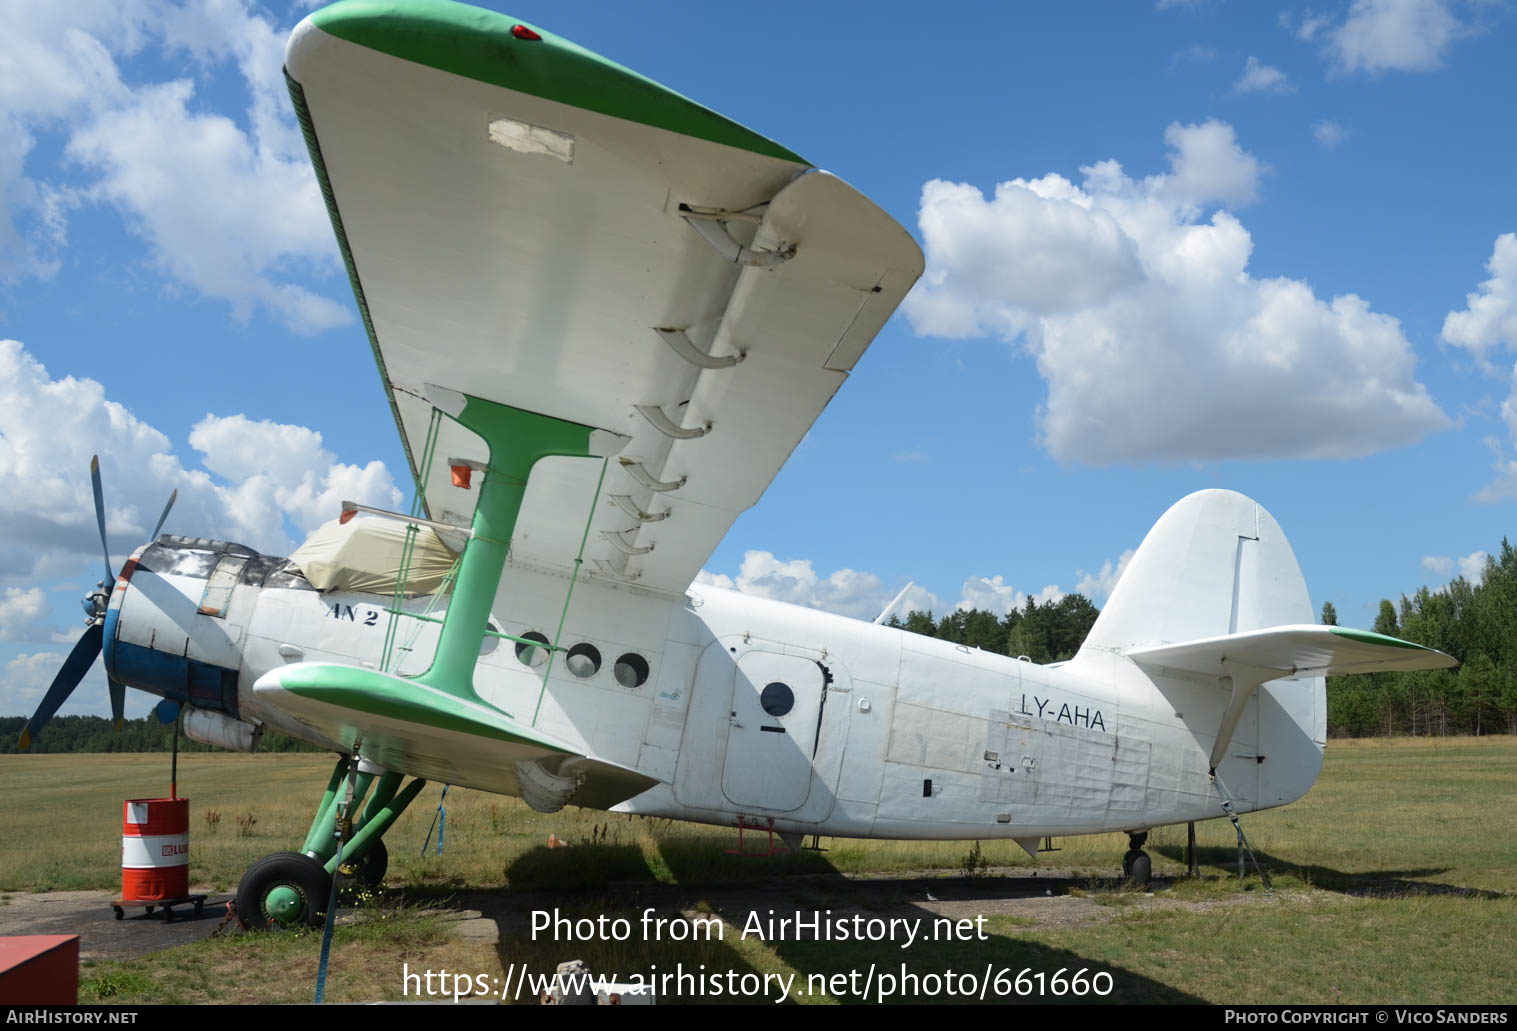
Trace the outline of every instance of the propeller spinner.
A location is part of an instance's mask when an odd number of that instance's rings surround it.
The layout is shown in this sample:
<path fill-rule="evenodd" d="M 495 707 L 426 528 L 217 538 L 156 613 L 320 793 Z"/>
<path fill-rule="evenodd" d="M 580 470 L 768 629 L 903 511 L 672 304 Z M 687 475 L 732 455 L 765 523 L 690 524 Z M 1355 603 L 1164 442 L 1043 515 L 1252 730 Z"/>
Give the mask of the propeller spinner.
<path fill-rule="evenodd" d="M 105 562 L 106 579 L 97 584 L 96 589 L 85 596 L 83 604 L 87 617 L 87 627 L 69 654 L 19 738 L 18 748 L 24 752 L 86 675 L 102 649 L 106 611 L 117 579 L 111 570 L 98 456 L 93 456 L 91 462 L 91 478 L 95 509 Z M 126 685 L 108 676 L 113 721 L 118 732 L 123 720 Z M 177 488 L 165 506 L 149 540 L 156 540 L 177 497 Z"/>

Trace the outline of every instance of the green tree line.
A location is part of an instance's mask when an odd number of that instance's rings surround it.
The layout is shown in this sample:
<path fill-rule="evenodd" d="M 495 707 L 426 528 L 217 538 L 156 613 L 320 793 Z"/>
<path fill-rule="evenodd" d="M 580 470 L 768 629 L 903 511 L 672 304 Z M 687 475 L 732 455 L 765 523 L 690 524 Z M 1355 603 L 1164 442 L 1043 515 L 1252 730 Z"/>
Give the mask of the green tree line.
<path fill-rule="evenodd" d="M 173 726 L 163 724 L 153 717 L 125 721 L 119 734 L 115 732 L 111 719 L 97 716 L 59 716 L 50 721 L 31 744 L 29 753 L 116 752 L 167 752 L 172 750 Z M 260 739 L 259 752 L 323 751 L 315 745 L 272 731 L 266 731 Z M 17 753 L 20 734 L 27 722 L 27 717 L 0 717 L 0 754 Z M 192 741 L 181 733 L 179 743 L 180 752 L 206 752 L 223 750 Z"/>
<path fill-rule="evenodd" d="M 1070 593 L 1057 602 L 1041 605 L 1029 597 L 1023 610 L 1013 610 L 1001 616 L 986 610 L 957 610 L 936 621 L 930 611 L 912 610 L 903 622 L 892 615 L 887 625 L 924 635 L 1012 657 L 1026 657 L 1038 664 L 1067 660 L 1075 655 L 1099 614 L 1099 610 L 1083 595 Z"/>
<path fill-rule="evenodd" d="M 1443 589 L 1422 587 L 1396 604 L 1383 599 L 1373 630 L 1435 648 L 1456 658 L 1462 665 L 1452 670 L 1401 673 L 1393 672 L 1327 678 L 1328 734 L 1338 737 L 1517 734 L 1517 551 L 1504 539 L 1498 556 L 1489 556 L 1479 586 L 1460 576 Z M 1083 595 L 1073 594 L 1044 606 L 1029 598 L 1024 608 L 1001 616 L 987 610 L 957 610 L 937 620 L 930 611 L 913 610 L 904 620 L 891 616 L 888 626 L 1008 656 L 1025 656 L 1041 664 L 1073 658 L 1100 612 Z M 1337 625 L 1336 608 L 1329 601 L 1323 605 L 1322 623 Z"/>
<path fill-rule="evenodd" d="M 1478 586 L 1461 576 L 1439 591 L 1422 587 L 1396 604 L 1382 599 L 1372 630 L 1442 650 L 1461 662 L 1456 669 L 1406 673 L 1388 673 L 1328 678 L 1329 734 L 1340 736 L 1517 734 L 1517 552 L 1504 538 L 1498 555 L 1489 556 Z"/>

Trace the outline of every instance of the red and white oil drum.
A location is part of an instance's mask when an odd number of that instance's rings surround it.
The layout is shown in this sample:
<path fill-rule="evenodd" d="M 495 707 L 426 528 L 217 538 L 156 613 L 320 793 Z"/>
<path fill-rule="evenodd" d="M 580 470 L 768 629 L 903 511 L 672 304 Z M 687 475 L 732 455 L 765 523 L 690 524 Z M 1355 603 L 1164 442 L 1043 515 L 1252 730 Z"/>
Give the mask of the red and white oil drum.
<path fill-rule="evenodd" d="M 124 805 L 122 848 L 122 901 L 151 902 L 188 896 L 188 864 L 189 860 L 188 827 L 189 811 L 187 798 L 125 800 Z"/>

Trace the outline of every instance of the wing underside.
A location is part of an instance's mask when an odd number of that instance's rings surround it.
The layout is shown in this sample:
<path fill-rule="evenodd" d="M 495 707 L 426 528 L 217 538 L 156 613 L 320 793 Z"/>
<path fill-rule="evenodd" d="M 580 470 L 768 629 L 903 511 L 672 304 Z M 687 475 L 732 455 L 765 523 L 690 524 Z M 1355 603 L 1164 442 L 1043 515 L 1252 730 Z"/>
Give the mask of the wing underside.
<path fill-rule="evenodd" d="M 626 435 L 631 441 L 603 470 L 601 460 L 547 459 L 534 470 L 512 543 L 512 563 L 571 570 L 584 539 L 584 572 L 668 594 L 681 594 L 739 513 L 757 500 L 921 272 L 921 250 L 898 224 L 846 183 L 698 105 L 534 27 L 536 42 L 513 35 L 511 18 L 434 1 L 398 12 L 376 4 L 338 4 L 301 23 L 289 46 L 287 70 L 395 415 L 431 518 L 466 525 L 479 488 L 454 486 L 449 465 L 487 460 L 483 441 L 445 418 L 438 423 L 423 391 L 430 384 Z"/>

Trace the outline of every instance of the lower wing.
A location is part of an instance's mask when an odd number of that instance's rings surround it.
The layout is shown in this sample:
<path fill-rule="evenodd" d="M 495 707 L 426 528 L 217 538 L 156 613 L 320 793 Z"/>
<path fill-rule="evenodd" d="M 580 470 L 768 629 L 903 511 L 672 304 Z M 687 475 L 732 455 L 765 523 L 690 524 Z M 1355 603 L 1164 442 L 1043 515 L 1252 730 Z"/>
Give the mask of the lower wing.
<path fill-rule="evenodd" d="M 520 723 L 503 712 L 409 680 L 366 669 L 329 663 L 299 663 L 280 667 L 260 677 L 254 688 L 259 698 L 336 741 L 356 747 L 361 742 L 364 757 L 385 768 L 436 781 L 522 797 L 535 809 L 551 813 L 568 803 L 602 810 L 641 793 L 659 782 L 623 766 L 586 756 L 571 746 Z"/>

